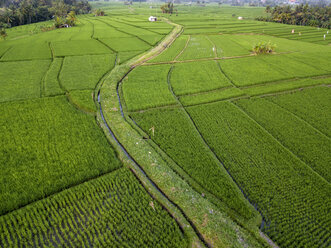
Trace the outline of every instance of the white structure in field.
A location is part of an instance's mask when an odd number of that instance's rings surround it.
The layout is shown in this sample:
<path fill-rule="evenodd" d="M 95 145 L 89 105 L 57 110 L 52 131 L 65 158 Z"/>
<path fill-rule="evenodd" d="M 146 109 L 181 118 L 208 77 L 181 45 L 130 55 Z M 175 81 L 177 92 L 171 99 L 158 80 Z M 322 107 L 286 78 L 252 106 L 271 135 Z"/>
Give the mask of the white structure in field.
<path fill-rule="evenodd" d="M 157 17 L 151 16 L 149 17 L 149 21 L 153 22 L 156 21 L 157 21 Z"/>
<path fill-rule="evenodd" d="M 239 20 L 243 20 L 243 17 L 239 16 L 238 19 Z"/>

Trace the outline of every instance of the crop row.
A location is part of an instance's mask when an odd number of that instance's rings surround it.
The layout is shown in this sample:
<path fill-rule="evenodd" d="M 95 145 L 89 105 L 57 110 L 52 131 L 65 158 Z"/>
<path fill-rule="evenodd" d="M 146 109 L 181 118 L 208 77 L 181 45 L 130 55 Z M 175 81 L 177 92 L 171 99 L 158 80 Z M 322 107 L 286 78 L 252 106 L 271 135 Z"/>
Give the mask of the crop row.
<path fill-rule="evenodd" d="M 121 165 L 100 129 L 95 122 L 94 118 L 78 111 L 68 102 L 65 96 L 54 97 L 23 101 L 3 103 L 0 106 L 2 117 L 0 121 L 0 131 L 1 135 L 0 146 L 1 185 L 0 200 L 0 213 L 5 213 L 39 199 L 86 180 L 103 174 L 120 167 Z"/>
<path fill-rule="evenodd" d="M 133 70 L 123 81 L 123 94 L 126 105 L 129 111 L 144 109 L 159 106 L 169 105 L 172 104 L 176 104 L 175 98 L 174 98 L 169 90 L 167 81 L 168 73 L 171 65 L 156 65 L 154 66 L 147 66 L 139 67 Z"/>
<path fill-rule="evenodd" d="M 187 108 L 190 114 L 207 143 L 219 158 L 250 200 L 261 212 L 265 221 L 262 230 L 268 234 L 274 241 L 282 247 L 327 247 L 331 229 L 330 221 L 330 185 L 317 174 L 284 147 L 260 126 L 233 104 L 229 102 L 222 102 Z M 295 138 L 293 134 L 289 133 L 290 137 Z M 324 170 L 329 166 L 325 165 Z"/>
<path fill-rule="evenodd" d="M 204 143 L 203 139 L 199 135 L 191 121 L 185 114 L 184 109 L 176 108 L 171 109 L 161 109 L 151 110 L 141 113 L 138 112 L 130 114 L 139 127 L 143 129 L 158 146 L 174 160 L 182 170 L 186 173 L 197 183 L 207 191 L 211 193 L 228 206 L 244 217 L 248 218 L 252 217 L 252 209 L 249 208 L 245 199 L 235 184 L 229 176 L 223 167 Z"/>
<path fill-rule="evenodd" d="M 271 102 L 265 99 L 258 98 L 249 100 L 248 99 L 237 101 L 236 104 L 255 120 L 285 146 L 315 171 L 329 182 L 331 181 L 331 170 L 329 164 L 330 159 L 329 148 L 331 145 L 330 139 L 314 129 L 308 124 L 289 112 Z"/>
<path fill-rule="evenodd" d="M 0 217 L 0 247 L 103 247 L 187 247 L 187 242 L 186 238 L 175 221 L 159 203 L 151 198 L 130 171 L 124 167 L 114 172 L 61 192 L 6 215 Z"/>

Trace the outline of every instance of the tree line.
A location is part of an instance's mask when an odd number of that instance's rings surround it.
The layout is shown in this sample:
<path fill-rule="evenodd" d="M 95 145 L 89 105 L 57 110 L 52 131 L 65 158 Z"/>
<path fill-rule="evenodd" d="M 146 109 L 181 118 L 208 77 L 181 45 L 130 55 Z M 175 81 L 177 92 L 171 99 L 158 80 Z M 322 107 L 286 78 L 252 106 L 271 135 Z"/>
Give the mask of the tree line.
<path fill-rule="evenodd" d="M 55 22 L 59 22 L 58 27 L 67 22 L 72 24 L 74 24 L 67 19 L 72 19 L 74 14 L 83 14 L 91 12 L 91 5 L 85 0 L 79 1 L 81 0 L 0 0 L 0 7 L 3 7 L 0 10 L 0 28 L 7 28 L 15 26 L 33 23 L 50 20 L 54 18 Z"/>
<path fill-rule="evenodd" d="M 266 7 L 266 13 L 270 13 L 271 15 L 267 17 L 259 17 L 255 19 L 262 21 L 276 22 L 281 23 L 295 25 L 311 26 L 331 29 L 331 19 L 330 21 L 331 13 L 331 5 L 326 6 L 322 7 L 318 6 L 311 6 L 307 4 L 301 4 L 294 7 L 288 5 L 271 7 L 269 6 Z"/>

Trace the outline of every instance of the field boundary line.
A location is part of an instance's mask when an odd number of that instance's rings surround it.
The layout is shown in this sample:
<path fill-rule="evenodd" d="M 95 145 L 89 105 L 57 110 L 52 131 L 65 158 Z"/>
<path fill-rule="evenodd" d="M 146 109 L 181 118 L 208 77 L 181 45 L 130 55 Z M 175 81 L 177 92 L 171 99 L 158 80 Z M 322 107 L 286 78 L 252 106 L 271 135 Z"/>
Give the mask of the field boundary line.
<path fill-rule="evenodd" d="M 99 89 L 97 100 L 99 104 L 101 117 L 105 125 L 112 137 L 119 147 L 129 160 L 134 167 L 134 168 L 135 169 L 131 168 L 130 169 L 139 180 L 139 182 L 143 182 L 140 178 L 137 173 L 134 169 L 139 170 L 139 171 L 144 177 L 166 200 L 168 202 L 181 212 L 185 219 L 189 222 L 191 226 L 194 230 L 196 234 L 202 242 L 206 247 L 211 248 L 211 247 L 204 239 L 202 235 L 198 230 L 194 224 L 187 216 L 184 211 L 165 194 L 149 177 L 145 171 L 136 161 L 129 153 L 115 135 L 111 128 L 109 126 L 103 114 L 103 112 L 101 102 L 100 90 Z M 170 210 L 169 212 L 174 219 L 179 223 L 179 222 L 174 215 L 170 213 Z M 165 207 L 166 208 L 161 202 L 160 200 L 161 205 Z M 127 75 L 130 71 L 126 74 Z"/>
<path fill-rule="evenodd" d="M 0 216 L 1 217 L 5 215 L 9 214 L 18 210 L 26 207 L 30 205 L 34 204 L 39 201 L 41 201 L 48 198 L 53 197 L 53 196 L 62 192 L 68 190 L 73 187 L 80 185 L 98 178 L 114 172 L 118 170 L 123 168 L 123 166 L 119 166 L 121 167 L 116 168 L 111 171 L 103 173 L 100 174 L 86 179 L 86 180 L 81 181 L 63 188 L 46 196 L 47 197 L 43 196 L 32 201 L 28 203 L 22 205 L 14 209 L 7 212 L 5 212 L 2 214 Z"/>
<path fill-rule="evenodd" d="M 98 39 L 100 38 L 92 38 L 97 41 L 108 48 L 108 49 L 112 51 L 112 52 L 117 54 L 119 52 L 115 50 L 105 43 L 102 41 Z"/>
<path fill-rule="evenodd" d="M 225 73 L 220 64 L 219 61 L 214 61 L 216 62 L 221 73 L 226 77 L 230 84 L 232 84 L 232 86 L 239 89 L 239 88 L 227 74 L 228 73 Z"/>
<path fill-rule="evenodd" d="M 303 164 L 302 165 L 312 172 L 314 174 L 320 178 L 320 179 L 328 184 L 330 184 L 327 180 L 318 173 L 310 166 L 299 157 L 292 151 L 276 138 L 262 125 L 252 117 L 249 114 L 236 104 L 232 102 L 229 102 L 233 105 L 243 114 L 247 117 L 252 121 L 260 128 L 270 137 L 275 141 L 285 150 L 299 161 Z"/>
<path fill-rule="evenodd" d="M 180 101 L 172 89 L 170 78 L 171 78 L 171 74 L 173 67 L 171 67 L 168 73 L 168 85 L 169 89 L 173 95 L 180 105 L 188 119 L 189 119 L 193 127 L 193 128 L 204 144 L 208 149 L 213 157 L 214 157 L 216 163 L 223 168 L 233 182 L 237 189 L 241 191 L 241 193 L 243 196 L 248 202 L 251 207 L 255 209 L 256 212 L 260 215 L 262 219 L 262 223 L 266 221 L 265 220 L 263 213 L 259 210 L 259 207 L 257 203 L 253 203 L 246 193 L 244 191 L 239 185 L 235 179 L 231 174 L 219 157 L 214 153 L 213 149 L 209 146 L 207 142 L 203 136 L 200 132 L 196 124 L 186 109 Z M 254 235 L 254 231 L 250 234 Z M 235 222 L 239 225 L 241 224 L 239 223 Z M 240 214 L 233 210 L 235 212 L 240 215 Z M 228 205 L 227 207 L 231 209 Z M 264 240 L 267 242 L 266 238 Z M 245 228 L 244 226 L 241 227 Z M 250 230 L 245 229 L 248 231 Z"/>
<path fill-rule="evenodd" d="M 276 84 L 283 82 L 289 82 L 301 80 L 307 79 L 311 79 L 313 80 L 327 78 L 331 77 L 331 74 L 329 73 L 325 73 L 327 74 L 322 74 L 313 76 L 301 77 L 292 77 L 278 80 L 274 81 L 270 81 L 254 84 L 243 86 L 238 87 L 241 89 L 255 88 L 254 87 L 273 85 Z"/>
<path fill-rule="evenodd" d="M 173 60 L 173 61 L 177 61 L 177 60 L 182 54 L 186 49 L 188 45 L 190 40 L 191 40 L 191 35 L 188 35 L 187 41 L 186 41 L 185 45 L 181 51 L 177 54 Z"/>
<path fill-rule="evenodd" d="M 214 232 L 213 224 L 207 225 L 206 228 L 200 224 L 200 218 L 196 215 L 196 211 L 200 214 L 206 213 L 210 207 L 216 207 L 211 202 L 204 198 L 189 185 L 174 173 L 170 166 L 169 166 L 156 151 L 155 153 L 149 143 L 142 138 L 140 133 L 132 127 L 130 123 L 125 118 L 118 93 L 118 85 L 125 76 L 136 67 L 141 65 L 156 54 L 160 54 L 163 50 L 167 48 L 166 44 L 171 36 L 181 26 L 176 24 L 172 24 L 176 26 L 172 33 L 165 38 L 158 46 L 141 55 L 130 60 L 126 63 L 116 67 L 96 89 L 96 94 L 100 96 L 101 93 L 103 96 L 99 103 L 100 107 L 104 111 L 103 113 L 108 126 L 111 127 L 113 132 L 122 143 L 130 154 L 148 174 L 149 179 L 158 184 L 156 185 L 164 190 L 168 198 L 179 204 L 192 219 L 199 229 L 205 236 L 196 240 L 197 233 L 193 232 L 194 236 L 188 230 L 187 233 L 191 234 L 190 238 L 194 237 L 195 244 L 198 240 L 200 245 L 205 244 L 205 240 L 217 242 L 223 238 L 219 236 L 219 232 Z M 125 161 L 130 161 L 127 157 L 115 142 L 101 118 L 99 112 L 97 119 L 114 146 Z M 187 196 L 192 197 L 193 194 L 199 203 L 206 208 L 197 210 L 192 212 L 192 207 L 187 205 L 191 200 L 186 200 Z M 250 234 L 253 239 L 260 244 L 266 245 L 265 240 L 258 235 L 257 231 L 249 231 L 237 224 L 237 227 Z M 177 198 L 171 190 L 170 185 L 178 187 L 180 182 L 180 188 L 184 190 L 180 193 L 183 198 Z M 214 216 L 220 217 L 220 211 L 216 210 Z M 153 165 L 148 163 L 156 163 L 157 169 L 153 169 Z M 170 181 L 164 181 L 168 176 Z M 153 190 L 159 195 L 157 189 Z M 138 170 L 140 177 L 144 179 Z M 127 164 L 132 166 L 132 162 Z M 231 218 L 231 222 L 235 223 Z M 207 229 L 207 233 L 203 231 Z M 106 93 L 103 94 L 104 89 Z M 153 152 L 149 153 L 152 149 Z"/>
<path fill-rule="evenodd" d="M 160 53 L 152 55 L 149 59 L 142 64 L 139 65 L 144 65 L 149 60 L 151 60 L 156 57 L 165 52 L 167 49 L 168 48 L 172 45 L 179 36 L 182 35 L 182 34 L 184 30 L 182 27 L 181 29 L 178 33 L 174 39 L 173 39 L 168 43 L 164 44 L 164 48 Z M 163 40 L 159 41 L 156 45 L 156 46 L 162 42 L 162 41 Z M 164 21 L 168 23 L 169 23 L 169 22 L 166 18 Z M 172 31 L 173 33 L 174 28 L 173 29 L 169 34 L 168 32 L 168 36 Z"/>
<path fill-rule="evenodd" d="M 218 58 L 219 58 L 217 52 L 217 48 L 215 44 L 210 38 L 208 35 L 205 35 L 205 36 L 210 43 L 211 43 L 213 47 L 213 51 L 215 56 L 213 57 Z"/>
<path fill-rule="evenodd" d="M 44 74 L 40 83 L 40 98 L 45 96 L 46 92 L 46 78 L 54 63 L 54 62 L 53 58 L 48 67 L 48 68 Z"/>
<path fill-rule="evenodd" d="M 177 60 L 168 61 L 156 62 L 149 62 L 142 65 L 144 66 L 149 66 L 162 64 L 166 64 L 185 63 L 189 63 L 194 62 L 205 61 L 216 60 L 214 61 L 233 59 L 237 59 L 251 57 L 258 56 L 254 54 L 248 54 L 246 55 L 235 56 L 227 57 L 220 57 L 214 58 L 216 57 L 210 58 L 203 58 L 197 59 L 181 60 L 183 61 Z M 278 56 L 280 55 L 293 53 L 295 52 L 283 52 L 281 53 L 274 53 L 270 56 Z"/>
<path fill-rule="evenodd" d="M 331 136 L 330 138 L 327 134 L 325 134 L 317 128 L 315 127 L 311 124 L 294 113 L 288 109 L 271 100 L 267 98 L 264 99 L 266 100 L 277 106 L 281 108 L 285 111 L 292 115 L 297 119 L 305 123 L 318 133 L 325 137 L 326 138 L 330 140 L 331 140 Z"/>
<path fill-rule="evenodd" d="M 116 22 L 124 24 L 137 28 L 144 30 L 149 31 L 155 34 L 159 34 L 159 33 L 152 31 L 147 28 L 145 28 L 131 24 L 132 23 L 128 23 L 122 20 L 118 19 L 116 19 Z"/>
<path fill-rule="evenodd" d="M 60 79 L 61 74 L 63 67 L 65 58 L 66 57 L 62 58 L 61 63 L 61 65 L 57 75 L 57 79 L 59 86 L 64 93 L 67 93 L 68 92 L 62 83 Z"/>
<path fill-rule="evenodd" d="M 103 130 L 109 135 L 111 136 L 112 143 L 118 144 L 119 140 L 115 137 L 115 133 L 111 130 L 106 119 L 108 117 L 103 117 L 103 108 L 102 110 L 103 104 L 106 108 L 105 101 L 108 102 L 108 99 L 101 101 L 101 91 L 104 84 L 107 79 L 111 80 L 109 81 L 113 88 L 116 81 L 116 86 L 114 90 L 118 92 L 118 85 L 129 72 L 130 72 L 137 66 L 149 59 L 150 59 L 149 53 L 153 53 L 160 54 L 159 49 L 162 44 L 161 42 L 158 46 L 148 53 L 143 55 L 139 57 L 137 56 L 126 63 L 118 66 L 107 75 L 104 79 L 100 81 L 96 88 L 95 94 L 98 98 L 96 103 L 100 109 L 100 112 L 97 118 L 99 125 L 103 126 Z M 183 216 L 185 220 L 189 223 L 196 236 L 189 236 L 192 238 L 191 242 L 193 242 L 199 246 L 203 244 L 208 247 L 209 247 L 204 238 L 195 226 L 191 224 L 191 220 L 188 218 L 183 210 L 175 205 L 171 204 L 173 202 L 165 195 L 166 203 L 162 202 L 162 206 L 173 206 L 177 210 L 173 212 L 172 216 L 176 219 L 175 214 L 178 218 L 178 214 L 177 211 L 179 211 L 181 216 Z M 159 190 L 155 186 L 154 182 L 149 177 L 149 176 L 134 165 L 133 160 L 129 157 L 133 158 L 129 153 L 124 151 L 124 146 L 121 147 L 123 148 L 119 147 L 119 151 L 123 153 L 125 158 L 121 159 L 129 162 L 127 163 L 132 165 L 129 167 L 132 168 L 136 171 L 136 174 L 147 187 L 154 189 L 162 195 Z M 114 97 L 117 95 L 117 101 L 121 110 L 120 115 L 124 120 L 126 122 L 122 112 L 122 108 L 120 100 L 116 93 L 111 95 Z M 186 234 L 190 234 L 190 230 L 186 229 Z M 115 77 L 111 77 L 112 73 L 114 73 Z M 175 28 L 172 33 L 176 32 Z M 159 197 L 158 194 L 156 194 L 156 197 Z M 146 180 L 151 183 L 148 184 Z M 163 41 L 164 44 L 167 41 Z M 163 46 L 163 49 L 167 47 Z M 138 167 L 140 165 L 137 163 Z M 129 155 L 130 157 L 126 156 Z M 176 26 L 179 27 L 179 25 Z"/>
<path fill-rule="evenodd" d="M 131 33 L 126 32 L 122 30 L 119 30 L 117 27 L 113 26 L 110 24 L 101 20 L 98 19 L 96 20 L 102 22 L 111 27 L 112 27 L 118 31 L 126 34 L 130 36 L 135 37 L 145 43 L 151 47 L 153 47 L 151 44 L 144 40 L 139 37 L 139 36 L 131 34 Z"/>
<path fill-rule="evenodd" d="M 0 57 L 0 62 L 2 62 L 2 58 L 4 57 L 7 52 L 13 48 L 13 46 L 9 46 L 5 51 Z"/>
<path fill-rule="evenodd" d="M 50 49 L 51 53 L 52 61 L 54 60 L 55 56 L 54 50 L 51 44 L 51 42 L 48 42 L 48 45 Z"/>
<path fill-rule="evenodd" d="M 185 93 L 177 96 L 179 97 L 179 98 L 187 96 L 195 96 L 207 94 L 214 92 L 225 90 L 231 88 L 233 88 L 233 86 L 224 86 L 222 87 L 221 87 L 213 89 L 203 91 L 192 93 Z"/>
<path fill-rule="evenodd" d="M 252 99 L 257 98 L 269 97 L 270 96 L 283 95 L 293 93 L 299 91 L 300 91 L 303 89 L 307 89 L 319 87 L 329 87 L 328 85 L 322 84 L 316 84 L 318 85 L 303 86 L 290 90 L 280 91 L 269 93 L 264 93 L 256 95 L 250 96 L 252 95 L 245 95 L 233 97 L 226 98 L 222 99 L 218 99 L 207 102 L 198 103 L 185 105 L 185 107 L 188 107 L 201 105 L 212 104 L 217 102 L 230 101 L 236 101 L 241 99 L 245 99 L 252 98 Z"/>
<path fill-rule="evenodd" d="M 190 121 L 192 125 L 192 126 L 196 133 L 200 138 L 203 142 L 203 144 L 207 147 L 211 154 L 214 158 L 216 163 L 220 166 L 224 168 L 224 169 L 237 187 L 241 192 L 246 200 L 248 200 L 248 201 L 253 208 L 261 214 L 261 216 L 264 220 L 264 218 L 261 212 L 256 208 L 254 204 L 252 204 L 248 197 L 228 170 L 223 163 L 214 152 L 212 148 L 209 146 L 207 142 L 203 136 L 200 132 L 196 124 L 186 109 L 180 101 L 176 94 L 174 92 L 171 85 L 171 81 L 170 80 L 173 67 L 171 67 L 168 73 L 168 78 L 167 80 L 169 89 L 176 100 L 181 107 L 187 117 Z M 233 210 L 233 211 L 237 212 L 234 210 Z"/>

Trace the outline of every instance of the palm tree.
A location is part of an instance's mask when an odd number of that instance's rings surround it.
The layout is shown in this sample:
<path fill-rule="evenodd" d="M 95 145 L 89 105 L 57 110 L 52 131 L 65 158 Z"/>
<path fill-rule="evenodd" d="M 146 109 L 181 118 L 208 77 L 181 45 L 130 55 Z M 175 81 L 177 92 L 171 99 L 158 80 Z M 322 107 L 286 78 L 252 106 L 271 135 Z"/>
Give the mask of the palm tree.
<path fill-rule="evenodd" d="M 2 15 L 2 17 L 7 24 L 9 28 L 11 25 L 12 20 L 13 22 L 13 14 L 11 10 L 7 9 L 6 10 Z"/>
<path fill-rule="evenodd" d="M 70 26 L 75 26 L 76 21 L 77 19 L 74 11 L 70 11 L 67 15 L 66 20 L 66 24 L 68 24 Z"/>

